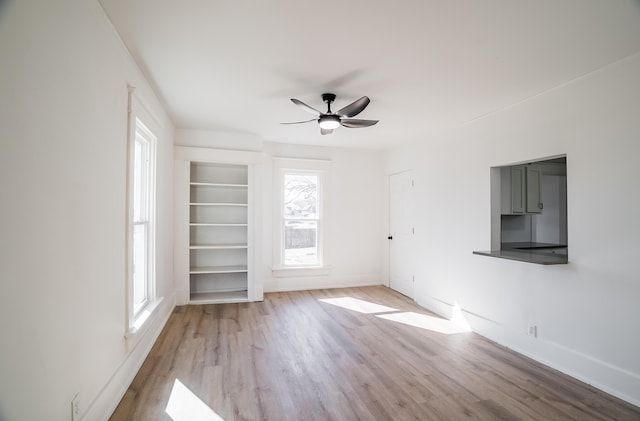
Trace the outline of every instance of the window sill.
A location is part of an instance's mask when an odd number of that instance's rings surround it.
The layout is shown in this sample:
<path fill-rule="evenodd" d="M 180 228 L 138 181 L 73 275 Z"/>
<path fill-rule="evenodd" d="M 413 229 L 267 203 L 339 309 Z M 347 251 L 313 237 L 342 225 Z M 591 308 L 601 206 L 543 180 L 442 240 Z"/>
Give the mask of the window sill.
<path fill-rule="evenodd" d="M 159 298 L 153 302 L 148 304 L 138 315 L 126 333 L 125 338 L 127 342 L 127 346 L 129 350 L 133 349 L 144 335 L 149 328 L 154 316 L 163 300 L 163 298 Z"/>
<path fill-rule="evenodd" d="M 327 276 L 330 274 L 331 266 L 314 266 L 310 267 L 290 267 L 272 268 L 272 276 L 277 278 L 288 277 L 320 276 Z"/>

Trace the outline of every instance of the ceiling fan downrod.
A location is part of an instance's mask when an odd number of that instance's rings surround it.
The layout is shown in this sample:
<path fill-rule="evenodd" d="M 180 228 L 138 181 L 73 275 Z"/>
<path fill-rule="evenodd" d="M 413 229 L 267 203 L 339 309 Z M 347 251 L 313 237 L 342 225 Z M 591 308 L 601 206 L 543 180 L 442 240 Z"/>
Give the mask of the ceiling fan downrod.
<path fill-rule="evenodd" d="M 332 112 L 330 107 L 332 102 L 335 101 L 336 95 L 332 93 L 323 93 L 322 96 L 323 101 L 328 104 L 327 105 L 328 109 L 327 114 L 331 114 Z"/>

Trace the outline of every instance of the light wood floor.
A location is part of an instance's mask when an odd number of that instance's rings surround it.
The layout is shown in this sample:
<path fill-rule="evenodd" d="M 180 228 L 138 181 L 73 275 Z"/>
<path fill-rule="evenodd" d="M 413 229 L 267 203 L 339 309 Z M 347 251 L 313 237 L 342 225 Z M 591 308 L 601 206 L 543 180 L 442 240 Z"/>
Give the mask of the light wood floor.
<path fill-rule="evenodd" d="M 467 420 L 640 420 L 640 409 L 508 350 L 474 333 L 451 333 L 448 322 L 439 320 L 401 295 L 385 287 L 359 288 L 265 294 L 265 302 L 177 307 L 146 361 L 110 420 L 155 420 L 192 421 L 199 419 L 197 412 L 208 413 L 211 420 Z M 335 305 L 364 303 L 344 298 L 333 304 L 319 300 L 348 297 L 391 307 L 396 310 L 378 308 L 367 314 Z M 380 317 L 397 318 L 400 312 L 413 312 L 402 317 L 413 322 L 428 323 L 433 330 L 412 326 Z"/>

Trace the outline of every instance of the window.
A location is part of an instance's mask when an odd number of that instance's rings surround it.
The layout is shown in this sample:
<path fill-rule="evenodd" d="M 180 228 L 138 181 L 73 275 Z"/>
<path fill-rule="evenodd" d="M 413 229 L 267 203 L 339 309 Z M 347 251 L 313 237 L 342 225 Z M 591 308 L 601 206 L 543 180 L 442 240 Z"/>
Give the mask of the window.
<path fill-rule="evenodd" d="M 282 212 L 283 216 L 283 266 L 320 266 L 322 262 L 321 255 L 321 225 L 319 196 L 320 186 L 320 175 L 316 173 L 308 173 L 284 171 L 283 176 L 283 208 Z"/>
<path fill-rule="evenodd" d="M 133 347 L 140 337 L 137 333 L 148 319 L 161 300 L 156 297 L 155 282 L 155 208 L 156 147 L 157 138 L 152 127 L 157 129 L 158 125 L 135 96 L 130 88 L 129 128 L 128 198 L 127 283 L 127 304 L 126 337 L 134 340 L 129 345 Z"/>
<path fill-rule="evenodd" d="M 154 194 L 154 156 L 156 139 L 152 132 L 136 117 L 135 124 L 135 132 L 133 150 L 133 164 L 132 231 L 133 235 L 131 251 L 132 267 L 132 306 L 131 313 L 136 320 L 143 309 L 153 300 L 154 280 L 154 226 L 153 222 Z"/>
<path fill-rule="evenodd" d="M 332 162 L 323 160 L 280 158 L 274 158 L 274 204 L 274 237 L 273 274 L 277 277 L 317 275 L 329 275 L 328 254 L 325 246 L 328 223 L 326 213 L 328 198 L 326 188 Z"/>

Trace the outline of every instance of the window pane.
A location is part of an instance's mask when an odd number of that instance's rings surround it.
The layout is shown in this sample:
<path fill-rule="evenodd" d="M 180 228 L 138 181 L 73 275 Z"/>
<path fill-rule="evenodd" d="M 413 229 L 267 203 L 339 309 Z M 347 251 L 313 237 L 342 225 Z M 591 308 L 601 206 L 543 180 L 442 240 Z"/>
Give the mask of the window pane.
<path fill-rule="evenodd" d="M 149 157 L 150 153 L 150 146 L 148 141 L 144 139 L 141 135 L 137 133 L 134 146 L 133 191 L 133 213 L 134 221 L 144 221 L 149 219 L 149 194 L 151 166 Z"/>
<path fill-rule="evenodd" d="M 141 143 L 137 140 L 135 141 L 134 150 L 133 187 L 133 217 L 134 221 L 139 221 L 141 218 L 142 210 L 141 212 L 142 200 L 143 173 L 142 162 L 143 148 Z"/>
<path fill-rule="evenodd" d="M 303 220 L 285 220 L 284 237 L 284 265 L 291 266 L 318 265 L 317 230 L 317 221 Z"/>
<path fill-rule="evenodd" d="M 318 214 L 317 205 L 318 175 L 284 174 L 284 217 L 287 219 L 307 219 L 318 219 Z"/>
<path fill-rule="evenodd" d="M 147 241 L 147 224 L 134 224 L 133 247 L 133 303 L 134 313 L 136 313 L 145 303 L 147 299 L 147 270 L 148 270 L 146 249 Z"/>

